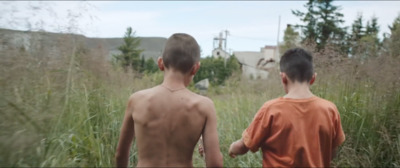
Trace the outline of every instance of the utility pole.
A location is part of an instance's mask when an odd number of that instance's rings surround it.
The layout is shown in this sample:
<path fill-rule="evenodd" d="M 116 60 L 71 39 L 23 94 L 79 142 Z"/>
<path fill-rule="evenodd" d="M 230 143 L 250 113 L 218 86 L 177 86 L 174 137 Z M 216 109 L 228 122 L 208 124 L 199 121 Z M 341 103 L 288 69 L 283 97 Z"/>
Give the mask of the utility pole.
<path fill-rule="evenodd" d="M 218 38 L 217 36 L 213 38 L 213 54 L 215 50 L 221 50 L 217 52 L 218 57 L 223 57 L 224 59 L 224 67 L 226 67 L 226 62 L 229 57 L 230 54 L 227 51 L 227 36 L 229 35 L 229 31 L 227 30 L 222 30 L 219 34 Z M 224 35 L 225 32 L 225 37 Z M 217 46 L 218 43 L 218 48 Z M 218 54 L 219 53 L 221 54 Z M 214 57 L 214 54 L 213 55 Z"/>
<path fill-rule="evenodd" d="M 225 37 L 224 41 L 225 39 L 224 43 L 225 41 L 224 46 L 224 50 L 226 54 L 230 54 L 227 52 L 227 37 L 229 33 L 229 31 L 227 30 L 223 31 L 225 32 Z M 228 58 L 229 58 L 227 55 L 224 59 L 224 66 L 226 69 L 226 63 Z"/>
<path fill-rule="evenodd" d="M 229 31 L 227 30 L 223 31 L 225 32 L 225 37 L 224 50 L 227 51 L 227 37 L 229 33 Z"/>
<path fill-rule="evenodd" d="M 276 61 L 279 61 L 280 60 L 279 56 L 280 58 L 279 53 L 280 55 L 279 50 L 279 42 L 280 28 L 281 17 L 279 14 L 278 24 L 278 28 L 277 39 L 276 54 L 275 55 Z"/>

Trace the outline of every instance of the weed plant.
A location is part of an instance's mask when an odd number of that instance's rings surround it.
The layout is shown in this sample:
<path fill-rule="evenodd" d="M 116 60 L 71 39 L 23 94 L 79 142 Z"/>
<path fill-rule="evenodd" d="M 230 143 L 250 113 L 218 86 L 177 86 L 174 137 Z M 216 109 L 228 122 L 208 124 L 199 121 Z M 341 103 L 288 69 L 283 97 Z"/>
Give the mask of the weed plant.
<path fill-rule="evenodd" d="M 104 57 L 108 54 L 101 49 L 91 50 L 80 47 L 78 42 L 67 36 L 62 42 L 63 49 L 57 57 L 46 57 L 50 52 L 45 49 L 34 52 L 28 52 L 19 48 L 10 48 L 0 54 L 0 121 L 0 167 L 32 166 L 37 167 L 54 167 L 58 166 L 75 167 L 110 167 L 114 165 L 114 157 L 123 115 L 128 97 L 133 92 L 160 84 L 162 80 L 162 72 L 149 75 L 136 75 L 132 72 L 125 73 L 122 69 L 111 65 Z M 334 166 L 347 167 L 400 167 L 400 117 L 399 60 L 383 56 L 363 62 L 342 57 L 332 50 L 327 50 L 315 53 L 317 80 L 311 89 L 316 95 L 334 102 L 339 110 L 346 139 L 333 163 Z M 243 130 L 249 125 L 258 109 L 268 100 L 285 95 L 280 83 L 278 69 L 270 72 L 269 80 L 249 80 L 238 74 L 234 74 L 224 85 L 211 87 L 205 95 L 211 98 L 215 103 L 218 120 L 218 128 L 221 150 L 224 156 L 224 167 L 261 167 L 262 160 L 260 152 L 247 154 L 234 159 L 228 156 L 229 145 L 241 137 Z M 205 167 L 203 158 L 195 150 L 193 160 L 194 167 Z M 130 160 L 133 167 L 137 162 L 137 150 L 132 146 Z M 191 90 L 198 92 L 192 85 Z"/>

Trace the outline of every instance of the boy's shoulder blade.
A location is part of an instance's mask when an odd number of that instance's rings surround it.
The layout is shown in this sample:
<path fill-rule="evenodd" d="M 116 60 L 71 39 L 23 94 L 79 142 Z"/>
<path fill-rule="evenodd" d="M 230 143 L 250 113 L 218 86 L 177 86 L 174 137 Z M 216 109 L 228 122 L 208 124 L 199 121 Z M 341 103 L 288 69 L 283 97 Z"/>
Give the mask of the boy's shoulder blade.
<path fill-rule="evenodd" d="M 214 104 L 212 100 L 208 97 L 200 95 L 196 95 L 199 97 L 197 97 L 199 101 L 197 102 L 201 104 L 199 105 L 207 106 L 211 106 L 211 105 L 213 106 Z"/>
<path fill-rule="evenodd" d="M 129 98 L 130 100 L 140 98 L 144 98 L 142 97 L 150 94 L 154 92 L 154 87 L 152 88 L 150 88 L 137 91 L 131 94 L 130 98 Z"/>
<path fill-rule="evenodd" d="M 201 112 L 204 112 L 204 114 L 212 114 L 209 112 L 215 111 L 213 110 L 214 108 L 214 102 L 208 97 L 200 95 L 193 93 L 196 95 L 194 96 L 196 100 L 196 105 Z"/>
<path fill-rule="evenodd" d="M 210 98 L 196 93 L 189 90 L 188 90 L 191 95 L 190 96 L 197 102 L 201 104 L 208 104 L 208 105 L 214 102 L 210 99 Z"/>
<path fill-rule="evenodd" d="M 213 101 L 208 97 L 200 95 L 198 95 L 199 98 L 202 102 L 210 104 L 213 104 Z"/>

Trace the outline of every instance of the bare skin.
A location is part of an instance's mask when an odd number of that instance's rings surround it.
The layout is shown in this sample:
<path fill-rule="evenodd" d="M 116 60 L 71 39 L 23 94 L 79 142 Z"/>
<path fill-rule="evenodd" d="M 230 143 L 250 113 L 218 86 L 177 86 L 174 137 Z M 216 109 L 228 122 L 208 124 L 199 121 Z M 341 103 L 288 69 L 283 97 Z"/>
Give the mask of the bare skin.
<path fill-rule="evenodd" d="M 237 155 L 241 155 L 246 154 L 249 150 L 245 145 L 242 139 L 240 139 L 236 141 L 231 144 L 229 150 L 229 156 L 233 158 L 236 158 Z"/>
<path fill-rule="evenodd" d="M 159 66 L 161 70 L 165 70 L 164 75 L 164 80 L 161 85 L 134 93 L 129 99 L 124 119 L 119 142 L 117 149 L 116 158 L 118 167 L 126 167 L 128 163 L 129 152 L 133 139 L 136 139 L 136 143 L 138 150 L 138 160 L 137 167 L 192 167 L 192 154 L 201 135 L 203 139 L 205 158 L 207 167 L 222 167 L 222 156 L 220 152 L 217 130 L 216 116 L 213 102 L 208 98 L 193 93 L 186 88 L 199 68 L 199 64 L 195 65 L 191 72 L 187 74 L 183 74 L 172 69 L 165 69 L 163 65 L 162 60 L 159 59 Z"/>

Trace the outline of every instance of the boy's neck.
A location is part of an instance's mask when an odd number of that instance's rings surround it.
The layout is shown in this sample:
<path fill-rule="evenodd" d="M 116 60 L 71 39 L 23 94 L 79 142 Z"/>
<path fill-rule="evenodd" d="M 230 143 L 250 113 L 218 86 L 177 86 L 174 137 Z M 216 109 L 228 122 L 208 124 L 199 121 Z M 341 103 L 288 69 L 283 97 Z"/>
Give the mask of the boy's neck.
<path fill-rule="evenodd" d="M 284 98 L 301 99 L 309 98 L 314 96 L 312 92 L 310 90 L 310 85 L 306 82 L 294 82 L 296 83 L 292 83 L 288 84 L 287 88 L 288 92 L 287 93 L 284 97 Z"/>
<path fill-rule="evenodd" d="M 189 84 L 191 81 L 191 77 L 188 75 L 183 74 L 179 72 L 171 70 L 166 70 L 164 73 L 164 79 L 161 85 L 162 85 L 171 89 L 177 89 L 186 88 Z"/>

